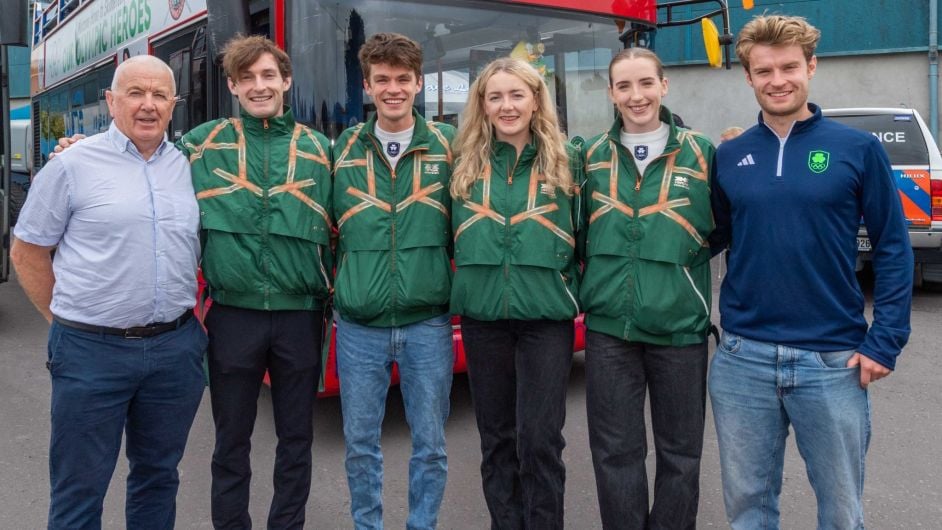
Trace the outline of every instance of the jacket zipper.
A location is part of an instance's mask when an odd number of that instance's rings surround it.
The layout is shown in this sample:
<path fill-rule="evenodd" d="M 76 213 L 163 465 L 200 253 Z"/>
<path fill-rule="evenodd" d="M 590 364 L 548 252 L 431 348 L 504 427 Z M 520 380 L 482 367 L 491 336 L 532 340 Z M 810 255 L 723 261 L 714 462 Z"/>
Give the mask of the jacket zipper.
<path fill-rule="evenodd" d="M 396 265 L 397 245 L 396 221 L 397 219 L 396 200 L 397 196 L 396 191 L 396 182 L 397 176 L 396 169 L 402 160 L 423 148 L 416 148 L 410 149 L 403 153 L 397 162 L 396 167 L 393 167 L 383 153 L 380 145 L 372 135 L 367 134 L 376 152 L 384 164 L 389 168 L 391 176 L 391 199 L 390 204 L 392 216 L 391 227 L 390 272 L 391 278 L 395 278 L 398 273 Z M 394 283 L 390 288 L 390 309 L 392 309 L 392 327 L 397 327 L 397 290 Z"/>
<path fill-rule="evenodd" d="M 265 279 L 264 308 L 269 311 L 271 308 L 270 293 L 271 295 L 271 270 L 269 238 L 270 224 L 270 198 L 269 194 L 270 186 L 270 176 L 269 172 L 270 160 L 270 137 L 268 133 L 269 127 L 268 119 L 263 119 L 262 121 L 265 132 L 263 145 L 264 145 L 263 154 L 264 168 L 263 175 L 264 179 L 263 194 L 263 217 L 264 221 L 263 238 L 263 250 L 264 256 L 263 260 L 266 278 Z"/>
<path fill-rule="evenodd" d="M 675 149 L 669 152 L 663 152 L 649 163 L 644 172 L 640 171 L 631 153 L 627 153 L 636 171 L 636 182 L 634 188 L 634 195 L 633 206 L 634 204 L 633 222 L 637 222 L 640 216 L 640 192 L 644 174 L 651 165 L 662 158 L 680 150 Z M 623 335 L 624 340 L 630 340 L 628 331 L 634 318 L 629 308 L 629 317 L 626 322 L 626 326 Z M 633 304 L 634 298 L 633 292 L 634 284 L 626 286 L 626 295 L 630 304 Z M 627 149 L 619 142 L 614 142 L 617 144 L 616 151 L 619 149 Z M 632 278 L 637 274 L 631 274 L 627 280 L 632 282 Z"/>
<path fill-rule="evenodd" d="M 700 301 L 704 309 L 706 315 L 709 315 L 710 311 L 709 307 L 706 302 L 705 298 L 701 292 L 697 287 L 689 271 L 689 267 L 683 266 L 682 270 L 697 297 Z"/>
<path fill-rule="evenodd" d="M 776 170 L 776 178 L 782 178 L 783 174 L 783 167 L 784 151 L 786 144 L 797 121 L 792 123 L 785 137 L 780 137 L 774 129 L 766 123 L 766 127 L 772 132 L 779 141 L 779 146 Z"/>
<path fill-rule="evenodd" d="M 511 230 L 509 218 L 505 224 L 504 259 L 504 291 L 503 295 L 504 303 L 504 318 L 509 319 L 509 297 L 506 291 L 510 283 L 509 275 L 510 269 Z M 513 182 L 513 175 L 520 160 L 520 156 L 516 156 L 513 165 L 508 165 L 509 169 L 507 181 L 508 191 L 506 195 L 509 206 L 513 204 L 513 192 L 512 188 Z M 509 212 L 513 210 L 508 207 L 507 210 Z"/>

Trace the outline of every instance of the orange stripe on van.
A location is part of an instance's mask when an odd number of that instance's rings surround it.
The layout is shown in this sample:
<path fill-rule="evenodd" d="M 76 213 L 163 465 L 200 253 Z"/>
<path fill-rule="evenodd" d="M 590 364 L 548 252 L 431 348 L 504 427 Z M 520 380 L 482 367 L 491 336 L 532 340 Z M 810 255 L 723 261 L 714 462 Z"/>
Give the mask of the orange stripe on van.
<path fill-rule="evenodd" d="M 917 205 L 907 196 L 901 192 L 899 194 L 903 209 L 904 216 L 907 221 L 913 225 L 923 225 L 928 226 L 930 223 L 930 217 L 929 213 L 925 211 Z"/>

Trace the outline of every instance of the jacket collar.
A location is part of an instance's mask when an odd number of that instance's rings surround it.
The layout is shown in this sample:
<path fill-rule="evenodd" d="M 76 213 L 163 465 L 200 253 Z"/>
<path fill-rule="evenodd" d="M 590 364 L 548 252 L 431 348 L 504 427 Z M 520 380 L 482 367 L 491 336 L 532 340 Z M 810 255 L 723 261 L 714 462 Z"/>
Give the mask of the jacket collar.
<path fill-rule="evenodd" d="M 254 133 L 260 133 L 266 129 L 266 122 L 269 133 L 278 134 L 294 131 L 295 123 L 292 112 L 289 106 L 284 106 L 282 115 L 265 119 L 257 118 L 247 113 L 244 109 L 240 110 L 240 116 L 244 124 L 245 130 Z"/>
<path fill-rule="evenodd" d="M 407 149 L 421 148 L 423 147 L 427 148 L 429 144 L 429 135 L 428 126 L 424 117 L 413 107 L 412 114 L 414 119 L 413 134 L 411 142 Z M 377 114 L 373 113 L 364 125 L 364 130 L 370 137 L 375 138 L 375 130 L 377 119 Z M 373 147 L 373 141 L 366 141 L 368 146 Z M 361 135 L 360 142 L 368 140 Z"/>
<path fill-rule="evenodd" d="M 675 123 L 673 118 L 673 114 L 666 106 L 661 105 L 659 112 L 659 120 L 669 125 L 670 129 L 668 140 L 663 152 L 667 153 L 676 149 L 680 146 L 678 139 L 678 128 Z M 621 141 L 621 133 L 623 125 L 623 120 L 619 112 L 611 128 L 608 133 L 609 139 L 620 145 Z"/>
<path fill-rule="evenodd" d="M 812 116 L 804 120 L 795 121 L 791 128 L 789 135 L 798 134 L 810 129 L 824 117 L 819 106 L 813 103 L 809 102 L 807 104 L 808 109 L 812 112 Z M 758 116 L 758 123 L 764 126 L 763 128 L 774 134 L 774 132 L 770 127 L 765 124 L 761 110 Z"/>
<path fill-rule="evenodd" d="M 534 137 L 530 142 L 526 144 L 517 158 L 516 147 L 508 143 L 498 140 L 492 135 L 493 152 L 496 157 L 501 158 L 508 155 L 512 155 L 516 161 L 516 165 L 529 163 L 531 160 L 535 159 L 538 151 L 538 140 Z"/>

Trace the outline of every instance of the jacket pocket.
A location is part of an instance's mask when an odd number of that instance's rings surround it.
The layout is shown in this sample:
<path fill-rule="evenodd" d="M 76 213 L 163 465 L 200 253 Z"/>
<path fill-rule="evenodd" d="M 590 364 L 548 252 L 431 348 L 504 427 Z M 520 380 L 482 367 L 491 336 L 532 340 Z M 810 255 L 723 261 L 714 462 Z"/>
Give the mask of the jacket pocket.
<path fill-rule="evenodd" d="M 398 285 L 392 287 L 398 289 L 396 307 L 400 309 L 424 308 L 448 305 L 451 291 L 452 279 L 452 270 L 446 247 L 440 246 L 429 246 L 399 250 L 398 255 Z"/>
<path fill-rule="evenodd" d="M 627 261 L 619 256 L 596 254 L 587 259 L 578 290 L 581 309 L 586 313 L 606 316 L 616 318 L 624 318 L 628 313 L 627 301 L 629 297 L 626 291 L 626 280 L 631 272 Z"/>
<path fill-rule="evenodd" d="M 389 253 L 385 251 L 349 251 L 344 253 L 337 271 L 334 302 L 337 309 L 344 318 L 361 321 L 372 320 L 386 310 L 390 299 L 390 289 L 394 288 L 389 280 Z"/>
<path fill-rule="evenodd" d="M 668 335 L 680 333 L 698 333 L 706 330 L 709 325 L 710 306 L 711 300 L 709 263 L 692 268 L 657 261 L 639 260 L 636 286 L 635 325 L 649 334 Z"/>

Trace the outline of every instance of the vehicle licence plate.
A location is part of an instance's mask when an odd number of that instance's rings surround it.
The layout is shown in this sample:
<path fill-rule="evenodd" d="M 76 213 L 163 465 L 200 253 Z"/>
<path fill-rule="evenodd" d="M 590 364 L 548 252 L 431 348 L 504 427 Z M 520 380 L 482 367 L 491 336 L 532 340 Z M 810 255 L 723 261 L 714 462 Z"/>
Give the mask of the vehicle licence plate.
<path fill-rule="evenodd" d="M 867 252 L 872 251 L 872 247 L 869 238 L 865 237 L 857 237 L 857 247 L 859 252 Z"/>

